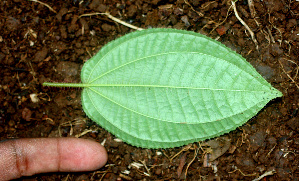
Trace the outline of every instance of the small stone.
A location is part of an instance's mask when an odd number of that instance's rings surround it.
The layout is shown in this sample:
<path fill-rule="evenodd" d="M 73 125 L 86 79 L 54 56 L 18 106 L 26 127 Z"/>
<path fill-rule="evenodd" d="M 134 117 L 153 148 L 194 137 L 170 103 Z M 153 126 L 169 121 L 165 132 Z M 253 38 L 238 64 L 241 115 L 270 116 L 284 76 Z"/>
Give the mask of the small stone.
<path fill-rule="evenodd" d="M 293 117 L 295 118 L 290 119 L 287 123 L 288 126 L 293 130 L 298 132 L 299 130 L 299 118 L 297 117 Z"/>
<path fill-rule="evenodd" d="M 34 59 L 32 60 L 35 62 L 39 62 L 43 61 L 46 57 L 48 53 L 48 48 L 47 47 L 43 47 L 42 50 L 38 51 L 35 55 Z"/>
<path fill-rule="evenodd" d="M 137 6 L 135 5 L 130 5 L 128 8 L 128 13 L 127 14 L 130 19 L 131 17 L 135 16 L 135 15 L 137 11 Z"/>
<path fill-rule="evenodd" d="M 286 107 L 282 107 L 281 106 L 280 111 L 283 116 L 286 116 L 288 113 L 288 109 Z"/>
<path fill-rule="evenodd" d="M 9 16 L 6 21 L 6 26 L 8 30 L 13 31 L 17 29 L 19 28 L 17 27 L 21 24 L 19 20 L 13 17 Z"/>
<path fill-rule="evenodd" d="M 219 26 L 216 30 L 219 35 L 221 36 L 225 34 L 226 33 L 226 29 L 225 26 Z M 239 45 L 240 45 L 240 44 L 238 41 Z M 240 39 L 239 38 L 239 40 L 240 40 Z M 243 41 L 244 41 L 244 40 L 243 39 Z M 243 43 L 242 42 L 242 44 L 243 44 Z"/>
<path fill-rule="evenodd" d="M 263 77 L 264 78 L 267 80 L 269 80 L 273 77 L 274 73 L 274 71 L 271 67 L 264 65 L 258 65 L 260 66 L 256 67 L 256 69 Z"/>
<path fill-rule="evenodd" d="M 107 32 L 112 30 L 113 29 L 112 26 L 106 23 L 105 23 L 101 26 L 103 31 Z"/>
<path fill-rule="evenodd" d="M 84 174 L 79 176 L 74 180 L 77 181 L 89 181 L 90 180 L 88 175 Z"/>
<path fill-rule="evenodd" d="M 107 8 L 107 6 L 103 4 L 100 4 L 97 9 L 99 12 L 104 13 L 106 12 Z"/>
<path fill-rule="evenodd" d="M 277 143 L 277 141 L 275 137 L 270 137 L 266 140 L 268 140 L 269 144 L 273 145 Z"/>
<path fill-rule="evenodd" d="M 275 44 L 273 44 L 271 48 L 271 54 L 274 56 L 278 56 L 283 54 L 283 50 L 281 49 L 279 44 L 277 43 Z"/>
<path fill-rule="evenodd" d="M 27 121 L 31 121 L 30 120 L 32 114 L 32 111 L 30 109 L 26 108 L 24 108 L 22 112 L 22 118 Z"/>
<path fill-rule="evenodd" d="M 297 22 L 296 19 L 290 19 L 287 24 L 287 26 L 286 24 L 287 29 L 291 29 L 293 27 L 297 26 Z"/>
<path fill-rule="evenodd" d="M 257 132 L 251 136 L 250 135 L 249 140 L 251 144 L 251 148 L 253 151 L 254 152 L 260 147 L 264 146 L 265 145 L 264 141 L 265 141 L 266 134 L 264 132 L 260 131 Z"/>
<path fill-rule="evenodd" d="M 68 11 L 68 9 L 66 8 L 61 8 L 57 14 L 56 17 L 60 23 L 61 19 L 62 21 L 62 16 L 66 14 Z"/>
<path fill-rule="evenodd" d="M 181 17 L 181 20 L 185 23 L 185 27 L 186 25 L 187 27 L 191 25 L 190 24 L 188 20 L 188 17 L 185 15 Z"/>
<path fill-rule="evenodd" d="M 100 0 L 93 0 L 89 6 L 91 9 L 96 10 L 97 10 L 97 7 L 101 4 Z"/>
<path fill-rule="evenodd" d="M 245 155 L 241 155 L 239 156 L 235 159 L 236 161 L 237 166 L 239 167 L 238 165 L 242 166 L 246 166 L 249 170 L 249 168 L 254 168 L 254 160 L 250 157 Z"/>
<path fill-rule="evenodd" d="M 13 127 L 15 124 L 13 120 L 9 120 L 8 125 L 11 127 Z"/>
<path fill-rule="evenodd" d="M 4 60 L 5 56 L 5 54 L 1 53 L 0 54 L 0 61 Z"/>
<path fill-rule="evenodd" d="M 57 72 L 63 76 L 63 77 L 68 78 L 73 78 L 79 74 L 79 66 L 80 68 L 79 64 L 73 63 L 75 62 L 62 61 L 60 62 L 59 63 L 56 68 Z"/>
<path fill-rule="evenodd" d="M 162 169 L 158 168 L 157 170 L 156 168 L 155 174 L 157 175 L 161 175 L 162 171 Z"/>
<path fill-rule="evenodd" d="M 60 34 L 63 39 L 66 39 L 67 37 L 67 33 L 65 25 L 60 25 Z"/>
<path fill-rule="evenodd" d="M 4 128 L 0 126 L 0 132 L 1 134 L 4 130 Z"/>

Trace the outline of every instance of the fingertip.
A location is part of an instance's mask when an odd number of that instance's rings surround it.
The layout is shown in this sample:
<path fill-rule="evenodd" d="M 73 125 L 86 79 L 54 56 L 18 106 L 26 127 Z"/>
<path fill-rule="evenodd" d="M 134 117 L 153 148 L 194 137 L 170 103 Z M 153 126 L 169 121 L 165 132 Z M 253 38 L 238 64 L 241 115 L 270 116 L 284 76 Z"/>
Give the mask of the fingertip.
<path fill-rule="evenodd" d="M 100 143 L 93 141 L 89 140 L 85 140 L 89 142 L 90 142 L 89 151 L 87 151 L 87 154 L 91 156 L 89 157 L 91 160 L 90 162 L 91 170 L 95 170 L 100 168 L 104 166 L 107 162 L 108 158 L 108 154 L 104 146 L 103 147 Z M 91 154 L 94 153 L 94 155 Z M 86 157 L 88 157 L 87 155 Z M 92 163 L 94 164 L 91 164 Z"/>
<path fill-rule="evenodd" d="M 61 140 L 60 146 L 61 152 L 61 159 L 60 157 L 61 162 L 60 171 L 89 171 L 98 169 L 104 166 L 106 163 L 108 159 L 108 155 L 106 150 L 100 143 L 86 139 L 70 138 L 69 139 Z M 69 166 L 72 165 L 72 167 Z"/>

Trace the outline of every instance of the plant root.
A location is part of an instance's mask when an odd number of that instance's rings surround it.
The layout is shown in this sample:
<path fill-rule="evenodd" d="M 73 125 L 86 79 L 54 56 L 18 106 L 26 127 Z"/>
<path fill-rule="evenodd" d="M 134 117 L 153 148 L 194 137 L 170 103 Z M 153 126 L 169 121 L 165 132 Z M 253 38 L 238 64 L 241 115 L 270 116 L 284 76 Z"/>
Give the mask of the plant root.
<path fill-rule="evenodd" d="M 254 18 L 255 18 L 255 16 L 256 12 L 254 7 L 253 0 L 248 0 L 249 9 L 251 14 L 251 17 Z"/>
<path fill-rule="evenodd" d="M 227 173 L 233 173 L 237 171 L 238 171 L 245 177 L 249 177 L 254 176 L 258 173 L 248 174 L 244 174 L 240 169 L 236 169 L 233 171 Z"/>
<path fill-rule="evenodd" d="M 268 171 L 266 172 L 259 177 L 251 181 L 258 181 L 262 179 L 267 176 L 272 175 L 275 173 L 276 173 L 274 169 L 270 171 Z"/>
<path fill-rule="evenodd" d="M 299 86 L 296 82 L 285 70 L 280 60 L 278 60 L 279 63 L 283 71 L 288 77 L 295 85 L 297 88 L 298 90 L 299 88 Z M 297 76 L 297 72 L 296 74 L 295 78 Z M 293 62 L 292 60 L 291 62 Z"/>
<path fill-rule="evenodd" d="M 240 21 L 243 26 L 247 29 L 250 34 L 253 41 L 256 46 L 257 51 L 259 47 L 258 48 L 258 43 L 256 39 L 255 40 L 255 36 L 253 32 L 249 27 L 241 18 L 238 14 L 234 0 L 231 1 L 233 7 L 236 18 Z"/>
<path fill-rule="evenodd" d="M 230 12 L 231 7 L 232 9 L 232 5 L 231 5 L 228 10 L 227 13 L 227 14 L 224 20 L 221 22 L 217 24 L 216 25 L 209 33 L 210 35 L 214 30 L 215 32 L 215 28 L 216 29 L 226 21 L 228 17 L 231 13 Z"/>
<path fill-rule="evenodd" d="M 199 17 L 201 17 L 205 16 L 201 13 L 195 10 L 191 4 L 186 0 L 184 0 L 185 4 L 188 4 L 186 5 L 190 6 L 191 10 L 195 12 Z"/>
<path fill-rule="evenodd" d="M 28 0 L 31 1 L 36 2 L 41 4 L 45 6 L 51 11 L 57 14 L 57 13 L 52 7 L 47 4 L 37 0 Z"/>
<path fill-rule="evenodd" d="M 111 15 L 111 14 L 107 12 L 105 13 L 95 13 L 83 14 L 78 17 L 80 18 L 86 16 L 102 15 L 105 15 L 112 20 L 123 25 L 133 29 L 139 30 L 143 30 L 143 28 L 140 28 L 138 27 L 125 22 Z"/>
<path fill-rule="evenodd" d="M 179 152 L 170 158 L 170 162 L 172 162 L 174 158 L 181 154 L 183 152 L 189 150 L 192 146 L 192 144 L 190 144 L 184 147 L 183 148 L 183 149 L 179 151 Z"/>
<path fill-rule="evenodd" d="M 187 173 L 190 166 L 194 161 L 197 156 L 199 150 L 199 146 L 197 149 L 196 147 L 198 146 L 194 145 L 195 151 L 194 150 L 194 155 L 193 159 L 189 162 L 186 168 L 185 174 L 185 178 L 187 178 Z"/>

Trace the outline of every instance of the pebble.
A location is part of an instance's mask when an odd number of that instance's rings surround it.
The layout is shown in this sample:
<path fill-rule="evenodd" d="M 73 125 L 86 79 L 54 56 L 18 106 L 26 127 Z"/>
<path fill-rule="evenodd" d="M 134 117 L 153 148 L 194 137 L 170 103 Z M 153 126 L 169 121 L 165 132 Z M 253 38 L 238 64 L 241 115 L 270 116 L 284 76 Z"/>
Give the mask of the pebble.
<path fill-rule="evenodd" d="M 13 17 L 9 16 L 6 21 L 6 26 L 8 30 L 12 31 L 17 30 L 20 24 L 21 24 L 19 20 Z"/>
<path fill-rule="evenodd" d="M 286 24 L 287 29 L 291 29 L 293 27 L 297 26 L 297 22 L 296 19 L 292 19 L 288 20 L 287 26 Z"/>
<path fill-rule="evenodd" d="M 43 47 L 42 50 L 38 51 L 35 55 L 33 61 L 35 62 L 39 62 L 43 61 L 46 57 L 48 53 L 48 48 L 47 47 Z"/>
<path fill-rule="evenodd" d="M 66 14 L 68 11 L 68 9 L 66 8 L 61 8 L 59 12 L 57 13 L 56 17 L 60 23 L 61 19 L 62 21 L 62 16 Z"/>
<path fill-rule="evenodd" d="M 295 118 L 290 119 L 287 123 L 288 126 L 293 130 L 298 132 L 299 130 L 299 118 L 297 117 L 293 117 Z"/>
<path fill-rule="evenodd" d="M 185 27 L 186 25 L 187 27 L 191 25 L 189 22 L 188 17 L 185 15 L 181 17 L 181 20 L 185 23 Z"/>
<path fill-rule="evenodd" d="M 0 61 L 4 60 L 5 56 L 5 54 L 1 53 L 0 54 Z"/>
<path fill-rule="evenodd" d="M 283 50 L 281 49 L 279 44 L 277 42 L 275 45 L 274 43 L 271 47 L 271 54 L 274 56 L 278 56 L 283 54 Z"/>
<path fill-rule="evenodd" d="M 101 4 L 100 0 L 93 0 L 89 6 L 91 9 L 96 10 L 97 10 L 97 7 Z"/>
<path fill-rule="evenodd" d="M 277 141 L 275 137 L 270 137 L 266 140 L 268 141 L 270 145 L 273 145 L 277 143 Z"/>
<path fill-rule="evenodd" d="M 30 120 L 32 114 L 32 111 L 30 109 L 26 108 L 25 107 L 22 111 L 22 118 L 27 121 L 31 121 Z"/>
<path fill-rule="evenodd" d="M 101 27 L 103 31 L 107 32 L 112 30 L 114 28 L 112 26 L 106 23 L 104 23 Z"/>
<path fill-rule="evenodd" d="M 260 147 L 264 146 L 265 145 L 265 141 L 264 143 L 266 136 L 265 132 L 259 131 L 249 137 L 250 145 L 251 143 L 251 148 L 253 151 L 254 152 Z"/>
<path fill-rule="evenodd" d="M 256 68 L 257 70 L 263 77 L 264 78 L 269 81 L 273 76 L 274 74 L 274 70 L 270 67 L 266 65 L 258 65 Z"/>
<path fill-rule="evenodd" d="M 65 61 L 61 61 L 61 63 L 60 61 L 56 68 L 57 72 L 58 73 L 64 77 L 65 78 L 73 78 L 79 74 L 79 69 L 80 65 L 76 63 L 72 62 Z"/>
<path fill-rule="evenodd" d="M 247 168 L 246 170 L 251 171 L 255 169 L 255 165 L 254 160 L 250 157 L 243 154 L 239 156 L 236 159 L 236 163 L 237 165 L 235 166 L 240 167 L 240 166 L 244 167 L 248 167 Z"/>

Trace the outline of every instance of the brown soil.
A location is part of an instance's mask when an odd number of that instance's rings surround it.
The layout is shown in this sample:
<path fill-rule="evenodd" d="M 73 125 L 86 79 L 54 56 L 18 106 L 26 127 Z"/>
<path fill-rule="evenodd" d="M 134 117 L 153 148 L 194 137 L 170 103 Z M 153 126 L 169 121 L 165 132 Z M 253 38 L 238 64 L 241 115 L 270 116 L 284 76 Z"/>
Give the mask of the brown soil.
<path fill-rule="evenodd" d="M 299 1 L 275 0 L 254 1 L 255 13 L 252 17 L 246 0 L 241 0 L 236 3 L 240 17 L 245 21 L 254 33 L 259 46 L 257 51 L 249 33 L 236 17 L 230 5 L 230 1 L 176 0 L 127 0 L 78 0 L 58 1 L 42 0 L 58 12 L 50 11 L 47 7 L 39 3 L 21 0 L 0 1 L 0 78 L 0 140 L 15 138 L 40 137 L 73 137 L 81 134 L 81 138 L 104 142 L 109 155 L 107 166 L 95 172 L 79 173 L 57 173 L 41 174 L 19 180 L 171 180 L 185 179 L 190 180 L 253 180 L 267 171 L 276 170 L 272 176 L 266 176 L 263 180 L 299 180 L 298 158 L 299 138 L 298 134 L 299 124 L 298 108 L 299 104 L 298 83 L 299 29 L 298 25 Z M 119 141 L 113 136 L 86 117 L 81 107 L 80 90 L 49 89 L 41 86 L 44 81 L 71 82 L 80 82 L 80 70 L 83 64 L 103 46 L 110 41 L 134 30 L 119 24 L 102 15 L 89 17 L 78 18 L 81 14 L 106 11 L 122 20 L 142 28 L 159 27 L 168 27 L 199 32 L 218 40 L 242 55 L 275 87 L 283 92 L 284 96 L 269 103 L 262 111 L 243 126 L 228 134 L 211 142 L 195 143 L 186 147 L 167 149 L 140 149 Z M 219 157 L 211 161 L 211 156 Z M 34 104 L 34 97 L 38 98 Z M 215 156 L 216 151 L 221 153 Z M 178 153 L 175 158 L 169 159 Z"/>

